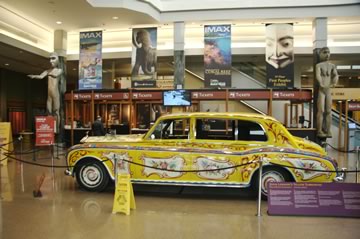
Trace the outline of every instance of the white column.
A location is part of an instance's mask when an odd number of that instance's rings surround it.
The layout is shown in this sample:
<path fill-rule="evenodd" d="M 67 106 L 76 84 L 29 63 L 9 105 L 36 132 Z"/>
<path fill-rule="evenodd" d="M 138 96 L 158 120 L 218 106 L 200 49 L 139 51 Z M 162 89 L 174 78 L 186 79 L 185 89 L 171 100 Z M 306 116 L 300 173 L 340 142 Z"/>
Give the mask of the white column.
<path fill-rule="evenodd" d="M 63 30 L 55 30 L 54 35 L 54 51 L 60 56 L 62 56 L 66 58 L 67 44 L 67 32 Z"/>
<path fill-rule="evenodd" d="M 327 46 L 327 18 L 317 18 L 313 20 L 312 29 L 313 48 L 316 49 L 318 48 L 319 49 L 323 47 Z"/>

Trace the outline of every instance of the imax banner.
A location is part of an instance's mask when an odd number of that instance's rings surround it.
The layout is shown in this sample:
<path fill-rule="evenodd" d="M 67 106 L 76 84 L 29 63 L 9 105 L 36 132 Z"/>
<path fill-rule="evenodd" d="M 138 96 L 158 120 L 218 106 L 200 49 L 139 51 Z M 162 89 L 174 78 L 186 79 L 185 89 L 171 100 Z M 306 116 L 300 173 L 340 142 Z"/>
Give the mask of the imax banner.
<path fill-rule="evenodd" d="M 204 68 L 205 88 L 216 88 L 231 87 L 231 67 L 232 63 L 231 52 L 231 25 L 204 25 Z"/>
<path fill-rule="evenodd" d="M 294 84 L 294 49 L 293 44 L 294 40 L 293 35 L 293 24 L 267 24 L 266 27 L 266 49 L 267 83 L 267 88 L 278 88 L 282 89 L 289 88 L 293 88 Z"/>
<path fill-rule="evenodd" d="M 132 88 L 156 88 L 157 71 L 156 73 L 157 55 L 156 53 L 157 49 L 157 28 L 140 28 L 136 29 L 133 29 L 132 34 L 132 74 Z"/>
<path fill-rule="evenodd" d="M 80 32 L 80 44 L 79 67 L 79 90 L 86 89 L 102 89 L 102 31 L 94 31 L 92 32 Z"/>

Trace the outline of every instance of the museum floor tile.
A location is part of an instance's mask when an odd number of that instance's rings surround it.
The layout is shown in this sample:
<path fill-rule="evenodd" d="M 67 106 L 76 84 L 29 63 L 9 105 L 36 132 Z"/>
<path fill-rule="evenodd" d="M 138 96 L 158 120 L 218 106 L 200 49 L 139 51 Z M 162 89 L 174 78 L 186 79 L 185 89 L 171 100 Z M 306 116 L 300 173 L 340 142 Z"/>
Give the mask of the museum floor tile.
<path fill-rule="evenodd" d="M 169 238 L 173 239 L 182 238 L 254 238 L 279 239 L 283 238 L 300 239 L 340 239 L 360 238 L 360 219 L 353 218 L 292 216 L 268 216 L 267 211 L 267 202 L 262 202 L 262 217 L 256 217 L 257 205 L 256 198 L 251 190 L 225 189 L 217 189 L 166 187 L 135 187 L 136 210 L 132 210 L 129 216 L 122 214 L 112 214 L 114 191 L 113 187 L 102 193 L 91 193 L 80 190 L 73 179 L 64 175 L 64 169 L 57 168 L 53 171 L 49 168 L 25 164 L 12 160 L 5 166 L 1 166 L 0 235 L 0 239 L 50 239 L 65 238 L 69 239 L 130 238 L 142 238 L 154 239 Z M 336 153 L 332 151 L 332 155 L 340 160 L 340 165 L 354 170 L 356 163 L 356 154 L 350 154 Z M 51 164 L 51 159 L 48 150 L 36 153 L 36 161 L 33 161 L 33 155 L 24 155 L 22 159 L 41 164 Z M 42 175 L 46 175 L 41 189 L 42 197 L 34 198 L 33 193 Z M 57 165 L 64 165 L 63 155 L 53 161 Z M 355 174 L 347 176 L 347 182 L 355 182 Z"/>

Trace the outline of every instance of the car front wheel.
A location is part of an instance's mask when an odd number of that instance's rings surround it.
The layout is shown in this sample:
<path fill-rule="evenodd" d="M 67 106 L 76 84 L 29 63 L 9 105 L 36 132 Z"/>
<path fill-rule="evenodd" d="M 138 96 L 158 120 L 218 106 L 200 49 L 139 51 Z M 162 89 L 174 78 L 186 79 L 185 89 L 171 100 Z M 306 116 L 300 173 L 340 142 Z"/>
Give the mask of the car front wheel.
<path fill-rule="evenodd" d="M 262 180 L 261 184 L 262 188 L 261 194 L 263 199 L 267 199 L 268 193 L 268 183 L 271 182 L 287 182 L 291 181 L 291 177 L 287 171 L 285 169 L 276 167 L 264 167 L 262 173 Z M 257 173 L 255 180 L 255 184 L 256 190 L 258 190 L 259 182 L 258 178 L 258 174 Z"/>
<path fill-rule="evenodd" d="M 100 192 L 104 190 L 107 186 L 109 182 L 109 176 L 104 165 L 100 162 L 95 160 L 86 160 L 82 162 L 81 161 L 79 166 L 77 166 L 76 171 L 76 179 L 80 187 L 88 191 Z"/>

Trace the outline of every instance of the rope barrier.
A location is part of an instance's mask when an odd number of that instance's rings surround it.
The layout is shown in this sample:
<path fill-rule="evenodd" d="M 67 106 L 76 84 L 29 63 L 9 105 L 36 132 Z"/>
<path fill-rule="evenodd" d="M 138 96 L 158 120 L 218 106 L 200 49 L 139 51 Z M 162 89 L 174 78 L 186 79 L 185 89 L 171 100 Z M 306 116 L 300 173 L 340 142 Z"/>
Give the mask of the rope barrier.
<path fill-rule="evenodd" d="M 326 142 L 324 144 L 329 146 L 333 149 L 339 152 L 346 153 L 355 153 L 358 151 L 356 150 L 349 150 L 351 151 L 342 150 L 338 148 L 336 148 L 330 144 Z"/>
<path fill-rule="evenodd" d="M 237 165 L 221 168 L 212 169 L 192 170 L 173 170 L 164 168 L 160 168 L 147 165 L 138 163 L 123 159 L 119 159 L 121 160 L 128 163 L 147 168 L 149 168 L 162 171 L 175 172 L 191 173 L 204 172 L 219 171 L 231 169 L 240 167 L 259 162 L 259 160 L 250 161 L 250 162 L 243 164 Z M 359 170 L 346 170 L 342 171 L 334 170 L 323 170 L 315 169 L 303 168 L 285 165 L 284 165 L 271 162 L 270 163 L 277 166 L 295 169 L 307 171 L 323 172 L 338 173 L 356 173 L 360 172 Z M 42 164 L 39 164 L 19 159 L 15 157 L 13 157 L 7 154 L 3 154 L 6 156 L 11 159 L 28 164 L 44 167 L 66 168 L 70 168 L 75 166 L 67 166 L 63 165 L 63 166 L 58 165 L 54 166 Z M 101 160 L 100 162 L 105 162 L 111 160 L 109 159 L 105 160 Z"/>

